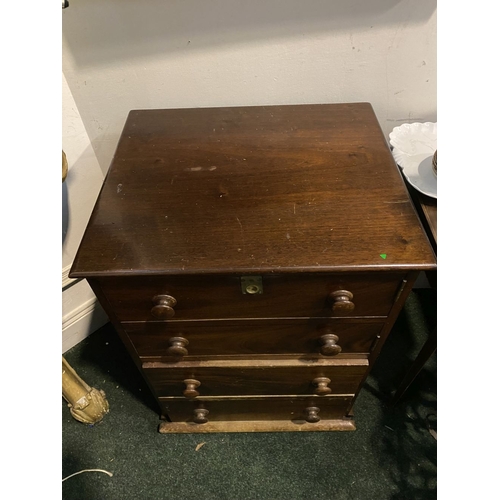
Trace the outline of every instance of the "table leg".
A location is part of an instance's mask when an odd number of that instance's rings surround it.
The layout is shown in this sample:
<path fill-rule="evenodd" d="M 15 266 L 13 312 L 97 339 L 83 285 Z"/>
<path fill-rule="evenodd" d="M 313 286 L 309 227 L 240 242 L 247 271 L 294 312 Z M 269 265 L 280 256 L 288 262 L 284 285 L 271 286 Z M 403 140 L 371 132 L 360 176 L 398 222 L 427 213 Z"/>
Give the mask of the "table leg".
<path fill-rule="evenodd" d="M 397 403 L 420 372 L 424 365 L 437 349 L 437 329 L 434 328 L 408 372 L 400 384 L 394 395 L 391 403 L 394 405 Z"/>

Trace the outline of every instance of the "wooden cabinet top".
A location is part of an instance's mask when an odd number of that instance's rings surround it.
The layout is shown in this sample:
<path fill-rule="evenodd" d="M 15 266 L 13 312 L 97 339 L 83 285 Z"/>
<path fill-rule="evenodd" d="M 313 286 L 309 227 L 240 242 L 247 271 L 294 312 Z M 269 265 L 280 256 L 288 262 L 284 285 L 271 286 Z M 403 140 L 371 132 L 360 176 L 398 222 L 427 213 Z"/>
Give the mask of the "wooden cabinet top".
<path fill-rule="evenodd" d="M 151 110 L 134 110 L 129 113 L 113 159 L 69 276 L 76 277 L 140 274 L 162 274 L 367 271 L 390 269 L 431 269 L 435 267 L 435 258 L 409 197 L 370 103 Z"/>

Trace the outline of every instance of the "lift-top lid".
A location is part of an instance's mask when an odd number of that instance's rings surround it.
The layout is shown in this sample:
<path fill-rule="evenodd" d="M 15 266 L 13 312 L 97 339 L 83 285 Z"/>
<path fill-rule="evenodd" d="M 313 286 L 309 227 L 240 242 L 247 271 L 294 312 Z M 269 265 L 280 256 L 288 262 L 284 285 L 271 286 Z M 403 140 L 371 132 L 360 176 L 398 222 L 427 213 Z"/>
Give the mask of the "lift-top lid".
<path fill-rule="evenodd" d="M 410 200 L 405 186 L 370 103 L 154 110 L 134 110 L 129 113 L 113 159 L 69 276 L 76 277 L 139 274 L 306 272 L 397 269 L 430 269 L 435 267 L 435 258 Z"/>

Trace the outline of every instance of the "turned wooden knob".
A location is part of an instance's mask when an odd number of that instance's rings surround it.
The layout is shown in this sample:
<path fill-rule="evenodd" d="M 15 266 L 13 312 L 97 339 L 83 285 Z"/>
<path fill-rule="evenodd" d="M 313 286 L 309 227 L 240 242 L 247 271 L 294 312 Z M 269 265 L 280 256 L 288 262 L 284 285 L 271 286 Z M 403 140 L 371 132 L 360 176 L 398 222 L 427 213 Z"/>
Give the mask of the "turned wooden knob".
<path fill-rule="evenodd" d="M 207 416 L 209 412 L 207 409 L 202 408 L 198 408 L 193 411 L 193 420 L 194 422 L 199 424 L 203 424 L 208 422 L 208 420 Z"/>
<path fill-rule="evenodd" d="M 201 384 L 198 380 L 194 379 L 185 379 L 184 382 L 186 386 L 186 388 L 183 392 L 184 396 L 189 399 L 193 399 L 199 396 L 201 394 L 195 389 L 201 385 Z"/>
<path fill-rule="evenodd" d="M 188 355 L 188 351 L 185 347 L 189 344 L 188 340 L 182 337 L 173 337 L 168 340 L 170 345 L 167 351 L 170 355 L 177 356 L 183 356 Z"/>
<path fill-rule="evenodd" d="M 332 308 L 334 315 L 342 315 L 351 313 L 354 310 L 355 306 L 352 301 L 353 297 L 352 293 L 346 290 L 339 290 L 331 293 L 329 296 L 333 303 Z"/>
<path fill-rule="evenodd" d="M 175 315 L 175 311 L 173 308 L 177 303 L 176 299 L 169 295 L 156 295 L 152 300 L 154 305 L 151 310 L 151 314 L 158 319 L 164 319 L 173 317 Z"/>
<path fill-rule="evenodd" d="M 315 423 L 320 421 L 320 418 L 318 414 L 320 410 L 318 407 L 308 407 L 305 409 L 306 415 L 305 420 L 311 423 Z"/>
<path fill-rule="evenodd" d="M 336 343 L 339 341 L 339 336 L 332 334 L 325 334 L 320 337 L 321 348 L 320 349 L 321 354 L 328 356 L 338 355 L 343 349 Z"/>
<path fill-rule="evenodd" d="M 317 386 L 317 387 L 314 391 L 315 394 L 320 395 L 326 395 L 331 393 L 332 391 L 330 387 L 328 387 L 328 385 L 331 381 L 329 378 L 325 377 L 318 377 L 313 380 L 313 384 Z"/>

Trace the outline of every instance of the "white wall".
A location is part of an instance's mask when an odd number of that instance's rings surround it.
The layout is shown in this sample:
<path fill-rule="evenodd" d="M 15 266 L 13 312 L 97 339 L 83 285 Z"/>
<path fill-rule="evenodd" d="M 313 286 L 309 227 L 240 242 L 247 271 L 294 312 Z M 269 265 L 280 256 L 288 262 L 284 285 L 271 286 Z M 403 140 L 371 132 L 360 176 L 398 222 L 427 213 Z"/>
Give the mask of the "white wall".
<path fill-rule="evenodd" d="M 131 0 L 77 0 L 63 11 L 63 70 L 102 170 L 106 173 L 129 109 L 368 101 L 372 103 L 386 135 L 399 123 L 417 121 L 436 121 L 436 0 L 149 0 L 142 2 Z"/>
<path fill-rule="evenodd" d="M 107 318 L 86 281 L 80 281 L 76 283 L 68 278 L 68 273 L 103 181 L 103 175 L 72 95 L 63 75 L 62 88 L 62 145 L 68 159 L 68 174 L 66 180 L 62 185 L 62 303 L 62 352 L 64 353 L 106 322 Z"/>

